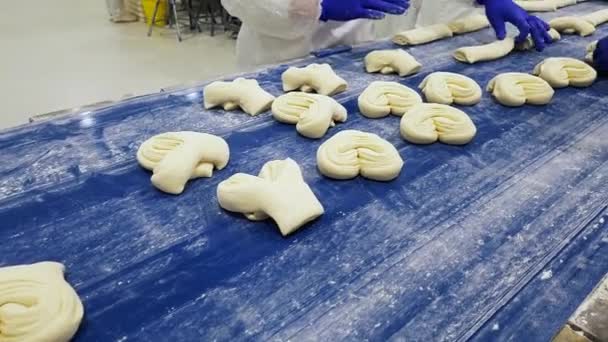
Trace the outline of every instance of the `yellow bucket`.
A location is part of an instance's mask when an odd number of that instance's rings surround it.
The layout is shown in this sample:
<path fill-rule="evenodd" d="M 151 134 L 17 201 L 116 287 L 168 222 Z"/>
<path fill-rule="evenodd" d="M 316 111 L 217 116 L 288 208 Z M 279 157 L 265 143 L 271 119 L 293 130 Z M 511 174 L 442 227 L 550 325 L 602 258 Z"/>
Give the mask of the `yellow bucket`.
<path fill-rule="evenodd" d="M 157 11 L 155 23 L 156 26 L 164 27 L 167 23 L 166 18 L 167 20 L 167 13 L 168 5 L 167 0 L 161 0 Z M 145 18 L 147 24 L 149 23 L 153 16 L 156 3 L 157 0 L 141 0 Z"/>

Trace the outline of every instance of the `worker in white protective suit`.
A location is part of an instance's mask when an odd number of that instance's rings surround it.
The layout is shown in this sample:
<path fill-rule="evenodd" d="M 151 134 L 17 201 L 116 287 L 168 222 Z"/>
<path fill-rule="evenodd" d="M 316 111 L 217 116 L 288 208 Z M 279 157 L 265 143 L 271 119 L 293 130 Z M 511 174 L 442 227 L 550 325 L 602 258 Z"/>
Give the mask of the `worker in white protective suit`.
<path fill-rule="evenodd" d="M 237 44 L 237 56 L 241 66 L 250 66 L 274 63 L 305 56 L 311 52 L 339 45 L 353 45 L 377 39 L 389 37 L 403 30 L 448 22 L 473 14 L 478 6 L 482 12 L 481 4 L 486 7 L 486 13 L 499 39 L 505 39 L 505 23 L 509 22 L 517 26 L 520 32 L 518 40 L 523 41 L 530 33 L 535 42 L 537 49 L 541 50 L 552 41 L 547 33 L 549 26 L 539 18 L 529 15 L 511 0 L 468 0 L 412 0 L 411 5 L 409 0 L 222 0 L 222 4 L 230 14 L 241 19 L 243 26 L 239 34 Z"/>

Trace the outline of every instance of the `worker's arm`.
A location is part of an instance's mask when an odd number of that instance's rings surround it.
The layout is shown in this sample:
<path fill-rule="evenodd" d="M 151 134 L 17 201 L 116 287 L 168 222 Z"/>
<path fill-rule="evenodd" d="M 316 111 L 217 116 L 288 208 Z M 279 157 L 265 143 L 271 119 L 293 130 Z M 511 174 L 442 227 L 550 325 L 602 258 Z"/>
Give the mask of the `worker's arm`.
<path fill-rule="evenodd" d="M 599 40 L 593 55 L 593 60 L 596 70 L 603 73 L 608 73 L 608 37 L 606 37 L 600 40 Z"/>
<path fill-rule="evenodd" d="M 231 15 L 239 18 L 242 22 L 261 34 L 272 37 L 291 40 L 310 35 L 314 31 L 318 24 L 321 12 L 320 0 L 221 0 L 224 7 Z"/>
<path fill-rule="evenodd" d="M 264 35 L 284 39 L 292 40 L 310 35 L 315 29 L 320 21 L 347 21 L 357 19 L 382 19 L 386 13 L 391 14 L 403 14 L 409 6 L 409 0 L 222 0 L 222 4 L 230 14 L 241 19 L 247 25 Z"/>
<path fill-rule="evenodd" d="M 523 43 L 530 34 L 535 44 L 536 49 L 540 51 L 544 50 L 545 46 L 552 43 L 552 40 L 548 33 L 550 27 L 545 21 L 535 16 L 530 15 L 523 9 L 511 0 L 476 0 L 481 4 L 485 6 L 486 14 L 492 26 L 496 33 L 498 39 L 503 40 L 506 36 L 506 22 L 510 23 L 517 27 L 520 33 L 516 39 L 516 43 Z"/>

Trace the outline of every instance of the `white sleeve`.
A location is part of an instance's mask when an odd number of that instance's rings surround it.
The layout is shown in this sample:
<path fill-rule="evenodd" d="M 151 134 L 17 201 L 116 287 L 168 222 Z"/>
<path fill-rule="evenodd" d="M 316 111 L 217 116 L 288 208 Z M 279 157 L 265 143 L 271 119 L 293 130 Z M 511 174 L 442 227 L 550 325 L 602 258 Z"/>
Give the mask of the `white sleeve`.
<path fill-rule="evenodd" d="M 221 0 L 223 6 L 231 15 L 237 17 L 246 25 L 260 34 L 277 38 L 291 40 L 311 35 L 318 25 L 321 12 L 320 0 Z"/>
<path fill-rule="evenodd" d="M 436 24 L 447 24 L 457 19 L 463 18 L 469 15 L 483 13 L 483 7 L 477 5 L 476 0 L 417 0 L 420 1 L 420 6 L 417 18 L 416 25 L 418 27 L 428 26 Z"/>

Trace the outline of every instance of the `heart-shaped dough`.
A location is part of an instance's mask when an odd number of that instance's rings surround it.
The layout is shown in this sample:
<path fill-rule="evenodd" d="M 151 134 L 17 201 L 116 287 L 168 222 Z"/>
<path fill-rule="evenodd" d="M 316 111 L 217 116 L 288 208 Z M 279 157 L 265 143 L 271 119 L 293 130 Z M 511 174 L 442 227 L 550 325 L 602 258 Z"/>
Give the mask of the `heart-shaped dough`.
<path fill-rule="evenodd" d="M 338 133 L 321 145 L 317 152 L 317 162 L 320 172 L 327 177 L 337 179 L 352 179 L 360 175 L 366 178 L 381 181 L 388 181 L 396 178 L 399 174 L 404 164 L 403 160 L 394 146 L 387 141 L 374 134 L 353 130 L 346 130 Z"/>
<path fill-rule="evenodd" d="M 448 105 L 454 103 L 462 105 L 473 105 L 479 103 L 481 99 L 482 93 L 481 87 L 472 79 L 460 74 L 445 72 L 436 72 L 427 76 L 420 85 L 419 87 L 425 95 L 427 102 L 443 104 Z"/>
<path fill-rule="evenodd" d="M 548 82 L 539 77 L 523 73 L 504 73 L 497 76 L 490 81 L 487 88 L 498 102 L 504 105 L 514 107 L 521 106 L 527 103 L 535 105 L 544 105 L 550 102 L 555 92 Z"/>
<path fill-rule="evenodd" d="M 571 34 L 576 33 L 583 37 L 593 34 L 595 31 L 595 26 L 588 21 L 580 17 L 568 16 L 553 19 L 549 21 L 549 25 L 561 33 Z"/>
<path fill-rule="evenodd" d="M 365 89 L 358 99 L 358 104 L 361 114 L 369 118 L 380 118 L 392 114 L 397 116 L 401 116 L 414 105 L 422 103 L 422 99 L 417 92 L 397 82 L 392 82 L 374 81 Z"/>
<path fill-rule="evenodd" d="M 65 342 L 69 341 L 77 331 L 84 313 L 83 305 L 74 289 L 64 280 L 64 272 L 65 268 L 62 264 L 54 262 L 42 262 L 30 265 L 9 266 L 0 268 L 0 341 L 7 342 L 42 341 Z"/>
<path fill-rule="evenodd" d="M 457 145 L 461 145 L 469 143 L 476 134 L 476 127 L 467 114 L 456 108 L 441 104 L 432 104 L 426 103 L 415 106 L 402 117 L 400 127 L 401 134 L 404 139 L 415 144 L 429 144 L 439 141 L 446 144 Z"/>
<path fill-rule="evenodd" d="M 569 86 L 578 87 L 588 87 L 596 80 L 597 76 L 596 70 L 584 62 L 573 58 L 547 58 L 536 66 L 533 73 L 546 81 L 554 88 L 561 88 Z"/>

